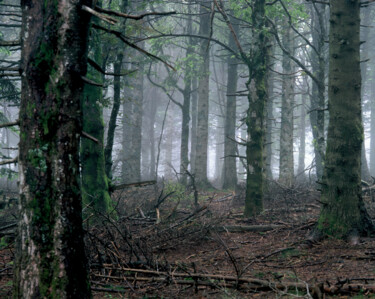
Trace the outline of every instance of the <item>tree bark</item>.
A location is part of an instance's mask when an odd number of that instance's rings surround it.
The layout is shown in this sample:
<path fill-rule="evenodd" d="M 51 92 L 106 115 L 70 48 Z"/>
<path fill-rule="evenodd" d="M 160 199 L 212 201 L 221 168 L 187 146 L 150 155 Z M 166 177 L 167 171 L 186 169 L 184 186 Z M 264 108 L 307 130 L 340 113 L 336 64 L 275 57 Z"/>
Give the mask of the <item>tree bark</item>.
<path fill-rule="evenodd" d="M 266 91 L 266 64 L 267 58 L 265 26 L 265 0 L 255 0 L 252 13 L 252 35 L 253 39 L 250 60 L 248 64 L 249 74 L 249 79 L 247 83 L 247 88 L 249 92 L 248 98 L 249 106 L 246 117 L 247 131 L 247 144 L 246 148 L 247 166 L 246 192 L 244 216 L 249 217 L 258 214 L 263 210 L 264 164 L 264 157 L 263 153 L 265 132 L 264 127 L 264 121 L 265 105 L 267 96 Z"/>
<path fill-rule="evenodd" d="M 281 122 L 280 139 L 280 156 L 279 179 L 281 183 L 289 187 L 293 185 L 294 181 L 294 169 L 293 146 L 293 135 L 294 123 L 293 118 L 294 96 L 294 79 L 292 63 L 291 59 L 284 53 L 283 54 L 282 64 L 283 70 L 282 93 Z M 285 30 L 283 41 L 284 47 L 294 56 L 294 50 L 292 30 L 289 25 Z"/>
<path fill-rule="evenodd" d="M 108 179 L 105 170 L 104 141 L 104 125 L 103 118 L 102 97 L 103 91 L 102 87 L 85 84 L 82 100 L 83 124 L 83 131 L 99 141 L 96 143 L 89 139 L 85 138 L 81 140 L 81 162 L 82 168 L 81 172 L 82 190 L 82 197 L 84 205 L 88 205 L 98 211 L 105 213 L 110 209 L 111 203 L 111 199 L 109 193 Z M 94 32 L 91 42 L 91 50 L 94 61 L 105 69 L 105 63 L 103 63 L 102 46 L 96 32 Z M 101 84 L 104 82 L 104 75 L 93 68 L 89 68 L 87 77 L 92 81 Z"/>
<path fill-rule="evenodd" d="M 236 58 L 232 57 L 230 53 L 227 62 L 228 73 L 227 80 L 227 93 L 226 108 L 225 119 L 224 142 L 224 154 L 223 177 L 223 189 L 228 189 L 233 188 L 237 185 L 236 154 L 237 144 L 235 143 L 236 135 L 236 98 L 235 94 L 237 91 L 237 83 L 238 77 L 237 72 L 238 66 L 238 62 Z M 230 45 L 235 43 L 233 34 L 229 31 L 228 44 Z M 234 21 L 233 28 L 235 32 L 239 32 L 239 25 Z"/>
<path fill-rule="evenodd" d="M 82 77 L 86 72 L 89 15 L 81 10 L 82 5 L 91 6 L 91 1 L 82 0 L 78 1 L 21 1 L 22 11 L 22 95 L 19 118 L 20 122 L 19 166 L 20 184 L 20 212 L 14 275 L 14 298 L 90 298 L 90 289 L 83 240 L 81 195 L 79 173 L 79 147 L 82 128 L 80 102 L 83 85 Z"/>
<path fill-rule="evenodd" d="M 108 126 L 107 141 L 105 149 L 105 168 L 106 174 L 109 179 L 112 179 L 112 167 L 113 163 L 112 158 L 113 145 L 114 143 L 115 131 L 117 124 L 117 119 L 120 108 L 121 101 L 121 97 L 120 93 L 121 89 L 121 77 L 115 75 L 113 85 L 114 92 L 113 99 L 113 105 Z M 114 65 L 114 74 L 120 74 L 122 69 L 123 54 L 121 51 L 117 56 Z"/>
<path fill-rule="evenodd" d="M 197 136 L 195 164 L 195 179 L 198 186 L 203 187 L 210 186 L 207 176 L 208 143 L 208 134 L 209 90 L 209 81 L 210 61 L 209 52 L 210 41 L 205 39 L 201 41 L 199 53 L 202 60 L 200 67 L 200 74 L 198 86 L 198 103 L 197 107 L 198 111 L 197 120 Z M 199 34 L 208 38 L 210 31 L 210 8 L 201 3 L 200 6 L 200 27 Z"/>
<path fill-rule="evenodd" d="M 330 61 L 329 70 L 329 106 L 330 120 L 328 130 L 326 156 L 321 199 L 323 205 L 318 222 L 318 231 L 324 235 L 328 235 L 338 238 L 344 238 L 357 233 L 366 234 L 374 227 L 364 207 L 361 195 L 361 149 L 363 138 L 363 127 L 361 117 L 361 83 L 360 60 L 360 0 L 353 1 L 331 0 L 330 5 L 330 31 L 329 38 L 330 42 L 329 57 Z"/>
<path fill-rule="evenodd" d="M 314 141 L 313 141 L 315 157 L 316 171 L 318 180 L 320 180 L 323 174 L 323 170 L 325 151 L 325 82 L 326 70 L 325 72 L 326 64 L 326 48 L 325 44 L 326 36 L 326 26 L 325 17 L 326 5 L 315 3 L 312 8 L 311 14 L 312 16 L 312 42 L 316 50 L 312 49 L 311 52 L 311 62 L 312 70 L 319 82 L 318 83 L 313 80 L 312 84 L 311 107 L 310 119 Z"/>

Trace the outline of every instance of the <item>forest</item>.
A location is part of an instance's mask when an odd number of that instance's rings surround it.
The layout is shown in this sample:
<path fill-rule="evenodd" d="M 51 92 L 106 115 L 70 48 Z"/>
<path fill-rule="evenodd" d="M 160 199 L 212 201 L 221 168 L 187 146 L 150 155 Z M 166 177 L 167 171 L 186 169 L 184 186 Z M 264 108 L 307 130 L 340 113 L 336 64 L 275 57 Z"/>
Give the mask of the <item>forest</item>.
<path fill-rule="evenodd" d="M 0 0 L 0 298 L 375 298 L 375 82 L 375 54 L 371 49 L 375 44 L 375 0 L 50 0 Z"/>

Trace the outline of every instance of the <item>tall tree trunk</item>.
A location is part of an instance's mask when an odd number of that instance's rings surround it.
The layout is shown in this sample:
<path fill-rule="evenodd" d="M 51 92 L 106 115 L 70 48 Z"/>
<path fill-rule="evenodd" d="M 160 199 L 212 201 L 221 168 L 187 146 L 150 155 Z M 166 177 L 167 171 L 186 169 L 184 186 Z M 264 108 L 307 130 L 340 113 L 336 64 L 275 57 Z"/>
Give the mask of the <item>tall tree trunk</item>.
<path fill-rule="evenodd" d="M 91 1 L 21 1 L 22 11 L 22 94 L 20 110 L 19 176 L 20 182 L 20 212 L 14 275 L 14 298 L 90 298 L 90 289 L 84 247 L 81 210 L 82 212 L 79 172 L 79 147 L 82 130 L 80 102 L 83 85 L 82 77 L 86 72 L 89 15 L 81 10 L 82 5 L 91 6 Z"/>
<path fill-rule="evenodd" d="M 207 174 L 208 146 L 208 134 L 209 90 L 209 81 L 210 61 L 209 52 L 210 41 L 205 39 L 201 41 L 199 53 L 202 60 L 200 67 L 200 74 L 198 88 L 198 103 L 197 107 L 199 112 L 197 118 L 197 136 L 195 164 L 195 180 L 197 185 L 204 187 L 211 185 L 208 181 Z M 210 33 L 210 8 L 201 3 L 200 6 L 200 27 L 199 34 L 203 36 L 208 37 Z"/>
<path fill-rule="evenodd" d="M 194 54 L 194 42 L 192 37 L 189 37 L 188 42 L 186 53 L 186 59 L 184 79 L 183 102 L 181 109 L 182 115 L 181 141 L 180 158 L 180 175 L 181 173 L 180 181 L 183 185 L 187 185 L 187 174 L 189 162 L 189 135 L 190 113 L 190 101 L 192 90 L 192 82 L 193 72 L 192 63 L 194 63 L 193 52 Z M 187 21 L 187 34 L 192 34 L 193 32 L 192 24 L 191 5 L 189 5 L 188 9 L 189 15 Z"/>
<path fill-rule="evenodd" d="M 364 27 L 361 28 L 361 40 L 366 42 L 362 47 L 361 56 L 361 67 L 362 85 L 361 89 L 362 101 L 362 107 L 364 106 L 365 86 L 368 77 L 367 72 L 368 63 L 366 60 L 369 54 L 369 43 L 367 42 L 369 38 L 369 28 L 367 27 L 370 22 L 370 15 L 371 11 L 368 7 L 364 10 L 363 23 Z M 362 145 L 361 154 L 361 176 L 362 180 L 370 182 L 371 181 L 371 177 L 367 161 L 366 153 L 365 140 L 364 138 Z M 364 122 L 364 115 L 362 110 L 362 122 Z"/>
<path fill-rule="evenodd" d="M 297 180 L 302 183 L 304 183 L 306 179 L 305 172 L 305 166 L 306 144 L 306 111 L 305 104 L 306 106 L 305 94 L 302 94 L 301 97 L 300 115 L 299 136 L 299 142 L 300 140 L 299 146 L 298 157 Z"/>
<path fill-rule="evenodd" d="M 323 205 L 318 222 L 318 230 L 325 235 L 329 235 L 338 238 L 346 237 L 353 234 L 367 233 L 373 226 L 362 201 L 361 182 L 361 149 L 363 138 L 363 129 L 361 117 L 361 83 L 360 60 L 360 0 L 354 1 L 330 0 L 330 32 L 329 36 L 330 46 L 329 55 L 330 59 L 329 70 L 329 108 L 330 118 L 328 130 L 326 156 L 321 199 Z"/>
<path fill-rule="evenodd" d="M 325 4 L 319 4 L 317 3 L 313 5 L 311 13 L 312 17 L 312 42 L 316 50 L 312 49 L 311 52 L 311 60 L 312 70 L 319 82 L 313 80 L 312 85 L 311 108 L 310 119 L 314 141 L 314 148 L 317 177 L 319 181 L 323 174 L 323 170 L 325 151 L 325 117 L 324 113 L 325 109 L 325 80 L 326 56 L 325 52 L 326 28 L 325 16 L 326 6 Z"/>
<path fill-rule="evenodd" d="M 117 119 L 118 113 L 120 109 L 121 99 L 120 90 L 121 92 L 121 77 L 115 75 L 113 85 L 114 92 L 113 99 L 113 106 L 111 112 L 108 128 L 107 141 L 105 149 L 105 166 L 106 174 L 109 179 L 112 179 L 112 167 L 113 163 L 112 158 L 113 145 L 114 143 L 115 131 L 117 124 Z M 123 57 L 123 53 L 121 51 L 117 56 L 114 65 L 114 73 L 119 74 L 121 73 Z"/>
<path fill-rule="evenodd" d="M 132 142 L 132 128 L 133 126 L 132 119 L 133 103 L 131 97 L 130 98 L 129 78 L 126 78 L 125 98 L 122 107 L 122 150 L 121 155 L 122 153 L 122 166 L 121 170 L 122 176 L 122 180 L 127 183 L 132 182 L 131 156 Z"/>
<path fill-rule="evenodd" d="M 191 104 L 191 115 L 192 119 L 191 126 L 191 139 L 190 160 L 190 165 L 191 173 L 195 173 L 196 154 L 197 140 L 197 118 L 198 110 L 197 106 L 198 102 L 198 98 L 197 89 L 198 83 L 196 78 L 192 78 L 192 83 Z"/>
<path fill-rule="evenodd" d="M 238 61 L 230 54 L 227 60 L 228 75 L 227 78 L 227 93 L 226 108 L 225 119 L 224 142 L 224 154 L 223 177 L 223 188 L 226 189 L 234 188 L 237 184 L 236 157 L 236 149 L 237 145 L 235 141 L 236 137 L 236 98 L 238 74 L 237 75 Z M 235 43 L 233 34 L 229 31 L 228 44 L 230 45 Z M 237 22 L 234 22 L 233 29 L 238 33 L 239 27 Z"/>
<path fill-rule="evenodd" d="M 375 84 L 371 84 L 371 111 L 370 138 L 370 167 L 371 175 L 375 177 Z M 373 60 L 372 64 L 373 63 L 371 71 L 371 77 L 373 83 L 375 79 L 375 65 Z"/>
<path fill-rule="evenodd" d="M 130 168 L 132 172 L 131 176 L 133 182 L 139 182 L 141 179 L 141 151 L 142 131 L 143 99 L 143 92 L 144 78 L 142 62 L 138 61 L 133 67 L 138 70 L 136 76 L 130 79 L 132 88 L 131 93 L 132 100 L 133 104 L 132 117 L 132 125 L 131 129 L 132 133 L 131 138 L 131 146 Z M 140 59 L 139 55 L 136 56 Z"/>
<path fill-rule="evenodd" d="M 280 166 L 279 170 L 280 172 L 279 179 L 281 183 L 287 186 L 292 186 L 294 181 L 294 170 L 293 147 L 293 133 L 294 125 L 293 118 L 294 96 L 294 77 L 291 59 L 284 53 L 283 55 L 282 64 L 284 76 L 282 83 L 282 96 L 281 119 L 280 144 Z M 293 56 L 294 50 L 292 30 L 289 25 L 286 27 L 283 42 L 284 46 Z"/>
<path fill-rule="evenodd" d="M 276 47 L 273 44 L 270 50 L 270 55 L 268 63 L 267 74 L 267 97 L 266 120 L 266 135 L 265 156 L 266 154 L 265 161 L 265 175 L 268 180 L 272 180 L 273 176 L 272 169 L 272 155 L 273 133 L 273 123 L 274 119 L 273 112 L 273 106 L 275 96 L 274 89 L 275 81 L 275 77 L 274 72 L 269 69 L 274 68 L 273 64 L 275 63 L 273 58 L 274 56 Z"/>
<path fill-rule="evenodd" d="M 247 166 L 246 192 L 244 216 L 249 217 L 260 213 L 263 209 L 264 164 L 263 156 L 265 131 L 264 128 L 264 118 L 266 98 L 266 60 L 267 62 L 265 15 L 265 0 L 255 0 L 252 13 L 252 28 L 251 59 L 248 64 L 249 74 L 249 79 L 247 83 L 249 107 L 247 113 L 246 119 L 247 129 L 247 144 L 246 148 Z"/>
<path fill-rule="evenodd" d="M 89 139 L 82 139 L 81 144 L 82 184 L 82 193 L 83 203 L 92 207 L 97 211 L 106 212 L 109 210 L 111 203 L 108 186 L 108 179 L 105 172 L 104 141 L 104 128 L 102 103 L 102 87 L 85 84 L 82 101 L 83 123 L 83 131 L 97 139 L 100 142 L 96 143 Z M 100 41 L 98 36 L 94 34 L 92 44 L 93 60 L 100 65 L 102 65 L 102 54 Z M 94 68 L 90 68 L 88 74 L 89 79 L 101 84 L 104 82 L 104 76 Z"/>

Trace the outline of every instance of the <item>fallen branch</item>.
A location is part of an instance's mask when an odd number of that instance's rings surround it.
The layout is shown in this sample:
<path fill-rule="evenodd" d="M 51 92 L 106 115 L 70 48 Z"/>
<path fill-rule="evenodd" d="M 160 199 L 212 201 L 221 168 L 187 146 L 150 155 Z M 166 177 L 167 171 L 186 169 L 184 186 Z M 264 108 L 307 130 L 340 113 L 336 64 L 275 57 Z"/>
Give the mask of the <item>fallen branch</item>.
<path fill-rule="evenodd" d="M 154 180 L 150 180 L 152 181 L 147 181 L 132 183 L 123 184 L 114 186 L 113 189 L 114 190 L 119 190 L 127 188 L 136 187 L 142 187 L 150 185 L 152 185 L 156 184 L 156 181 Z"/>
<path fill-rule="evenodd" d="M 232 233 L 241 232 L 264 232 L 273 230 L 279 228 L 283 227 L 279 225 L 258 225 L 244 226 L 238 225 L 240 226 L 234 225 L 229 225 L 227 226 L 218 226 L 214 228 L 215 231 L 220 232 L 228 232 Z"/>

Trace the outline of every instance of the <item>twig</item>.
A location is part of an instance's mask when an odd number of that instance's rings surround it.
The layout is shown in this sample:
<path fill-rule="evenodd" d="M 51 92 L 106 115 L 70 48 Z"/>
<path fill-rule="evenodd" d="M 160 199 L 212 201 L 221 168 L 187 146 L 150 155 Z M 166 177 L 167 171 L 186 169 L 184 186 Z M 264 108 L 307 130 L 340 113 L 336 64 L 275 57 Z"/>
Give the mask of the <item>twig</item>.
<path fill-rule="evenodd" d="M 1 160 L 0 165 L 6 165 L 14 163 L 17 163 L 18 161 L 18 157 L 15 157 L 14 159 L 2 161 Z"/>
<path fill-rule="evenodd" d="M 20 122 L 17 120 L 18 121 L 11 122 L 0 124 L 0 128 L 3 128 L 15 126 L 19 126 Z"/>
<path fill-rule="evenodd" d="M 100 144 L 100 141 L 94 137 L 83 131 L 81 133 L 82 136 L 88 139 L 93 141 L 98 144 Z"/>

